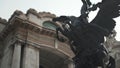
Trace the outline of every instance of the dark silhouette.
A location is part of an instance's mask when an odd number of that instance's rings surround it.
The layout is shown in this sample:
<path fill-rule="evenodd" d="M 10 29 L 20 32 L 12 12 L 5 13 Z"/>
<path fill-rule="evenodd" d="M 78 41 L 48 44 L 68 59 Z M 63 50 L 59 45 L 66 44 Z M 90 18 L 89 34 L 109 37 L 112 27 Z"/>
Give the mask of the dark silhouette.
<path fill-rule="evenodd" d="M 94 5 L 92 6 L 94 7 L 88 7 L 91 5 L 92 5 L 90 1 L 88 0 L 82 0 L 83 4 L 83 7 L 87 9 L 81 9 L 81 13 L 80 17 L 70 16 L 61 16 L 53 19 L 54 22 L 57 21 L 61 22 L 62 27 L 58 27 L 56 30 L 58 40 L 64 43 L 65 39 L 59 36 L 59 32 L 60 32 L 69 39 L 70 46 L 75 55 L 75 58 L 74 56 L 73 60 L 75 64 L 75 68 L 98 68 L 96 67 L 101 66 L 103 68 L 115 68 L 115 59 L 110 56 L 105 48 L 104 41 L 104 36 L 109 36 L 112 32 L 113 28 L 114 30 L 115 24 L 116 22 L 112 19 L 119 16 L 119 12 L 120 6 L 117 6 L 120 4 L 120 0 L 104 0 L 101 2 Z M 97 7 L 98 8 L 100 9 L 96 17 L 90 22 L 87 21 L 87 18 L 90 11 L 94 11 Z M 86 7 L 87 5 L 89 6 L 87 7 Z M 107 63 L 108 62 L 110 63 Z"/>

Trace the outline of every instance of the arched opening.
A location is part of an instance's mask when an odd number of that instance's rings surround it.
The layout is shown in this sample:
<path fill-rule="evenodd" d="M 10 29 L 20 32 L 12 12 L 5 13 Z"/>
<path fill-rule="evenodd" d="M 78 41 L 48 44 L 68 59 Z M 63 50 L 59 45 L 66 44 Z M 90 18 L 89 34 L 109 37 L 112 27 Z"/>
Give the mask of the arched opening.
<path fill-rule="evenodd" d="M 65 55 L 59 55 L 57 54 L 57 51 L 53 50 L 52 51 L 49 51 L 49 50 L 40 49 L 40 64 L 42 68 L 69 68 L 68 64 L 69 65 L 68 56 Z M 55 51 L 54 53 L 52 51 Z M 55 53 L 56 52 L 56 53 Z"/>

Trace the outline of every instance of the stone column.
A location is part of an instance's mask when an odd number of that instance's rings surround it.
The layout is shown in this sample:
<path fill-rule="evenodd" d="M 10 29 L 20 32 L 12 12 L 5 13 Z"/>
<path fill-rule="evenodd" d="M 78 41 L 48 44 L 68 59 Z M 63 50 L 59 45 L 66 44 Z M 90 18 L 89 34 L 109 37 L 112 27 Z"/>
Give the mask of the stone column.
<path fill-rule="evenodd" d="M 27 44 L 24 48 L 23 61 L 22 68 L 39 68 L 39 49 L 36 48 L 32 46 L 28 45 Z"/>
<path fill-rule="evenodd" d="M 10 68 L 20 68 L 20 62 L 21 58 L 20 60 L 21 56 L 21 43 L 15 43 L 14 48 L 12 61 L 12 67 Z"/>
<path fill-rule="evenodd" d="M 13 57 L 13 52 L 14 48 L 13 50 L 13 45 L 5 45 L 7 46 L 4 51 L 3 58 L 2 56 L 1 64 L 0 68 L 11 68 L 11 65 Z"/>

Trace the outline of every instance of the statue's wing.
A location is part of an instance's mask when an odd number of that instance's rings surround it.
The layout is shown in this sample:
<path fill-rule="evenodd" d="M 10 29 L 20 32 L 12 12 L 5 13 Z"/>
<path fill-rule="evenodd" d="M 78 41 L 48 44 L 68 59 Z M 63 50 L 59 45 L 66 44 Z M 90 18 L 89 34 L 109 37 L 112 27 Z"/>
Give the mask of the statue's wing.
<path fill-rule="evenodd" d="M 116 22 L 112 19 L 118 17 L 120 14 L 119 15 L 120 5 L 120 0 L 106 0 L 100 4 L 98 4 L 98 5 L 100 9 L 98 12 L 97 16 L 90 22 L 93 23 L 103 28 L 104 29 L 108 30 L 110 33 L 112 31 L 116 24 Z"/>

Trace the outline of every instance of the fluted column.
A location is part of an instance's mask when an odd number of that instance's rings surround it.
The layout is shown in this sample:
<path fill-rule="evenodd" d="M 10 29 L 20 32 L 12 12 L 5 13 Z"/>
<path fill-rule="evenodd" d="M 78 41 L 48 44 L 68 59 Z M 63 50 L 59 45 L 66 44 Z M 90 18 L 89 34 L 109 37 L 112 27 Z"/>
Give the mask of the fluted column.
<path fill-rule="evenodd" d="M 36 48 L 29 45 L 26 45 L 24 48 L 23 61 L 22 68 L 39 68 L 39 49 Z"/>
<path fill-rule="evenodd" d="M 21 56 L 21 43 L 15 43 L 14 48 L 12 61 L 12 67 L 10 68 L 20 68 L 20 62 L 21 58 L 20 60 Z"/>

